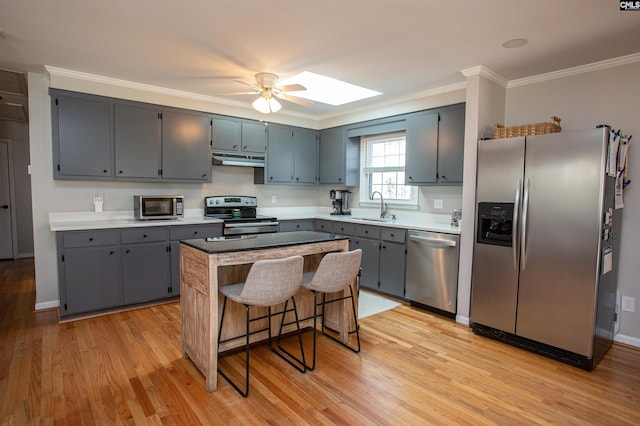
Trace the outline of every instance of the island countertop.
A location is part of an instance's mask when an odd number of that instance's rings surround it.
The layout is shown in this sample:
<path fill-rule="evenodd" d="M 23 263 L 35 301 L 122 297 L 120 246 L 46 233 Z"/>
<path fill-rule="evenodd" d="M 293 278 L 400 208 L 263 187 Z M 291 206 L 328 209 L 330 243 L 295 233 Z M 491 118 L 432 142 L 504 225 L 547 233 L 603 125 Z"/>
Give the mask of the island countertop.
<path fill-rule="evenodd" d="M 218 237 L 202 239 L 193 239 L 181 240 L 182 243 L 209 254 L 254 250 L 290 246 L 304 244 L 334 241 L 348 239 L 348 236 L 309 231 L 294 231 L 296 232 L 272 233 L 249 235 L 238 237 Z"/>

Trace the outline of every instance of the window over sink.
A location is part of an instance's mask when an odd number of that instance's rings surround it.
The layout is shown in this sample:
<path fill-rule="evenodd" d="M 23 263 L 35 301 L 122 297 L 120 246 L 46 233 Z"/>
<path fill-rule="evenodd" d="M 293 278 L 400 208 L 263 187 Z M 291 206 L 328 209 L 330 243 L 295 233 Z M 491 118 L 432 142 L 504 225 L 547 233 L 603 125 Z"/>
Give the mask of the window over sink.
<path fill-rule="evenodd" d="M 406 141 L 405 132 L 401 131 L 361 137 L 361 167 L 360 204 L 372 203 L 371 196 L 376 190 L 383 195 L 385 203 L 400 206 L 417 206 L 417 188 L 405 185 Z M 374 203 L 380 203 L 377 198 Z"/>

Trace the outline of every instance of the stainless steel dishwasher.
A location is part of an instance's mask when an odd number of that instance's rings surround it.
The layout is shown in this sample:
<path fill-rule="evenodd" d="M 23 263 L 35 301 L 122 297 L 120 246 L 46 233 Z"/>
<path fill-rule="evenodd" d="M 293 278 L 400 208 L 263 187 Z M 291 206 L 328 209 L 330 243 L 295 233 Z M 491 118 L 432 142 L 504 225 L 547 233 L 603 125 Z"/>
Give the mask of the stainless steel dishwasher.
<path fill-rule="evenodd" d="M 411 301 L 413 305 L 425 307 L 450 317 L 455 317 L 456 310 L 459 254 L 459 235 L 410 230 L 408 236 L 406 284 L 405 298 Z"/>

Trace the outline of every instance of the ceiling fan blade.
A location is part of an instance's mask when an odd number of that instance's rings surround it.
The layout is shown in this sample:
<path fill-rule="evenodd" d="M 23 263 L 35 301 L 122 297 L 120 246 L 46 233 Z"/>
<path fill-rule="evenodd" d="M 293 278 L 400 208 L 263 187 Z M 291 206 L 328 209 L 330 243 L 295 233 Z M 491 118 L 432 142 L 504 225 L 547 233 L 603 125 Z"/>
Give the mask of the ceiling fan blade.
<path fill-rule="evenodd" d="M 277 86 L 277 89 L 281 91 L 282 92 L 289 92 L 302 91 L 307 90 L 306 87 L 300 84 L 293 84 L 289 85 Z"/>
<path fill-rule="evenodd" d="M 254 83 L 249 83 L 245 81 L 238 79 L 235 78 L 231 80 L 233 81 L 240 84 L 248 86 L 253 88 L 257 88 L 256 84 Z"/>
<path fill-rule="evenodd" d="M 225 93 L 221 93 L 217 95 L 219 96 L 224 96 L 243 95 L 257 95 L 261 93 L 261 91 L 256 90 L 254 91 L 237 92 Z"/>
<path fill-rule="evenodd" d="M 282 93 L 276 93 L 278 94 L 273 94 L 277 97 L 286 101 L 294 103 L 300 105 L 305 106 L 309 106 L 313 105 L 313 102 L 303 99 L 295 97 L 291 95 L 286 95 Z"/>

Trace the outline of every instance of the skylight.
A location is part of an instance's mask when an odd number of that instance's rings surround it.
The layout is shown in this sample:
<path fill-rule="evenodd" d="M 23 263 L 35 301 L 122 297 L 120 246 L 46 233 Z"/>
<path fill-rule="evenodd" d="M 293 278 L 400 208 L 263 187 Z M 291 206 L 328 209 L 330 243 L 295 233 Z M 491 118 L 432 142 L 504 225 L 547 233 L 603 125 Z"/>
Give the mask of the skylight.
<path fill-rule="evenodd" d="M 279 85 L 298 84 L 305 86 L 307 90 L 296 92 L 288 92 L 297 97 L 336 106 L 379 95 L 382 93 L 328 77 L 306 71 L 280 82 Z"/>

